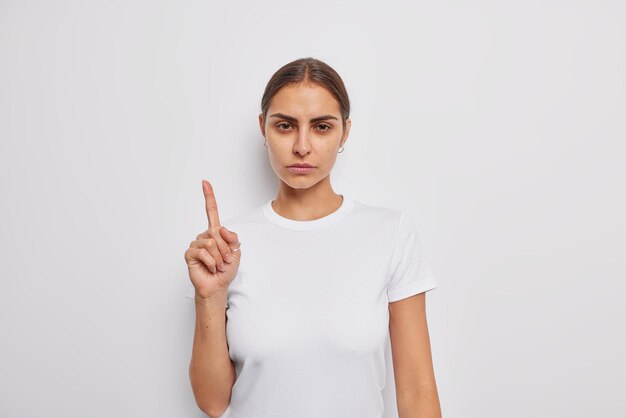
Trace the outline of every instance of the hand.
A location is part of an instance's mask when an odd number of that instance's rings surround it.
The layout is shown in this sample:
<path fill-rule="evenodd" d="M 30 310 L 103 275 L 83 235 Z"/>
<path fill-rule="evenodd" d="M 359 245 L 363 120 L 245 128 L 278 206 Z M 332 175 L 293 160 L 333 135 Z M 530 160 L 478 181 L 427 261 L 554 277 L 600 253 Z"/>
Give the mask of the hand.
<path fill-rule="evenodd" d="M 189 247 L 185 253 L 185 257 L 188 267 L 190 279 L 195 288 L 196 295 L 206 299 L 221 292 L 227 292 L 229 285 L 235 277 L 239 267 L 241 254 L 240 245 L 237 234 L 220 225 L 216 201 L 212 186 L 209 182 L 204 179 L 202 183 L 209 228 L 197 236 L 195 240 L 190 243 Z"/>

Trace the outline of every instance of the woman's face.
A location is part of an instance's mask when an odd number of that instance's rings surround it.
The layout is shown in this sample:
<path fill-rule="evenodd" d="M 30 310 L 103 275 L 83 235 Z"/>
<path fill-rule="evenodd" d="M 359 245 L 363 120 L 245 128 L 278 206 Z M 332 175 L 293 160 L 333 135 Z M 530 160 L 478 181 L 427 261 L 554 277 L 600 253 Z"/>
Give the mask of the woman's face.
<path fill-rule="evenodd" d="M 265 122 L 261 113 L 258 117 L 262 133 L 266 141 L 271 166 L 278 176 L 290 187 L 300 189 L 309 188 L 328 176 L 336 160 L 338 150 L 347 140 L 351 124 L 350 118 L 346 120 L 346 129 L 343 131 L 339 102 L 324 88 L 312 83 L 300 83 L 282 87 L 272 98 Z M 288 166 L 298 164 L 309 164 L 314 167 L 307 171 L 298 171 Z"/>

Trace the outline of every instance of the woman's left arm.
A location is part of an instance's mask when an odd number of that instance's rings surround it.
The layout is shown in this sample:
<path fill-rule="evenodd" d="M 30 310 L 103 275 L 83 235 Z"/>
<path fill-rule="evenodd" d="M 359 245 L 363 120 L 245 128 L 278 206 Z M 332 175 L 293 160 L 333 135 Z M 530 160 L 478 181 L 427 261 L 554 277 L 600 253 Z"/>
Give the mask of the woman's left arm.
<path fill-rule="evenodd" d="M 389 326 L 396 390 L 396 399 L 398 408 L 399 418 L 441 418 L 441 412 L 437 388 L 433 368 L 425 305 L 425 291 L 412 296 L 389 304 Z"/>

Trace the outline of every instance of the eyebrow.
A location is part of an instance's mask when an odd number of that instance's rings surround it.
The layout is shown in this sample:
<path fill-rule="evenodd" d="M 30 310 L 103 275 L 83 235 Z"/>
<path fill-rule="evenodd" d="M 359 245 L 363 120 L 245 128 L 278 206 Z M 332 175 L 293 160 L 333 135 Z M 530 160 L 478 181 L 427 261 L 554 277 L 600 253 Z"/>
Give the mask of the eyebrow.
<path fill-rule="evenodd" d="M 291 116 L 280 113 L 275 113 L 269 116 L 272 117 L 276 117 L 288 120 L 295 123 L 297 120 L 296 118 Z M 323 115 L 310 119 L 310 122 L 317 122 L 317 121 L 333 119 L 338 120 L 338 118 L 332 115 Z"/>

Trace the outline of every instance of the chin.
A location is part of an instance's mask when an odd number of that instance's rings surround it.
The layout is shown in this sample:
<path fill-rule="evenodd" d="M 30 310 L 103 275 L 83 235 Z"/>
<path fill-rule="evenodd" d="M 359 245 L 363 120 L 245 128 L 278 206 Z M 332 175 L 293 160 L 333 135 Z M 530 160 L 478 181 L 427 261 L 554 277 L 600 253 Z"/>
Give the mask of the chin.
<path fill-rule="evenodd" d="M 295 181 L 283 180 L 283 182 L 293 189 L 307 189 L 315 185 L 318 182 L 306 181 Z"/>
<path fill-rule="evenodd" d="M 294 189 L 307 189 L 313 186 L 319 182 L 321 178 L 314 177 L 306 175 L 298 174 L 293 174 L 288 172 L 284 176 L 280 176 L 281 179 L 285 184 Z"/>

